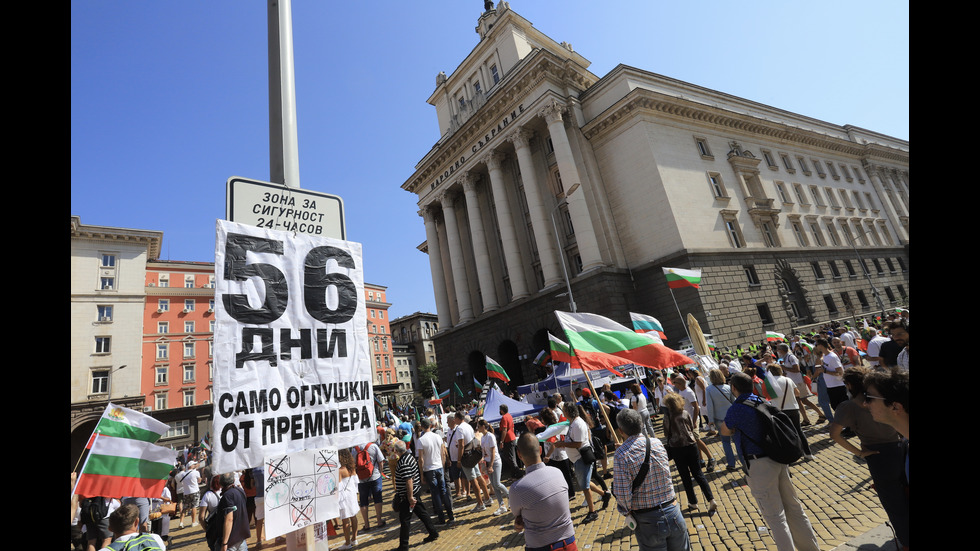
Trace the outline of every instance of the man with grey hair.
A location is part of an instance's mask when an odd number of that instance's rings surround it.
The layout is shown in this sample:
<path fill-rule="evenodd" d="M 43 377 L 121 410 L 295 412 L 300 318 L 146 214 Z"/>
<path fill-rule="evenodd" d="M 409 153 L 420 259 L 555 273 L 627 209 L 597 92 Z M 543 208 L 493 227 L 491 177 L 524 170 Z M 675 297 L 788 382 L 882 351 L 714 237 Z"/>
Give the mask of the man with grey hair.
<path fill-rule="evenodd" d="M 439 535 L 432 523 L 424 502 L 418 499 L 421 492 L 421 477 L 417 461 L 412 453 L 408 453 L 406 443 L 398 440 L 395 444 L 395 454 L 399 457 L 395 472 L 395 501 L 399 515 L 400 525 L 400 534 L 399 551 L 407 551 L 409 547 L 409 536 L 411 516 L 413 512 L 421 520 L 429 535 L 422 542 L 428 543 L 436 540 Z"/>
<path fill-rule="evenodd" d="M 433 432 L 431 421 L 427 418 L 422 418 L 420 422 L 422 433 L 419 437 L 416 444 L 423 473 L 431 494 L 433 502 L 434 512 L 438 518 L 438 524 L 453 523 L 454 518 L 452 497 L 448 489 L 443 468 L 447 457 L 446 448 L 443 439 Z"/>
<path fill-rule="evenodd" d="M 617 501 L 617 510 L 624 515 L 631 515 L 635 521 L 636 538 L 641 550 L 667 549 L 672 551 L 690 549 L 690 541 L 685 521 L 675 498 L 666 450 L 659 439 L 642 436 L 643 421 L 638 411 L 631 409 L 622 409 L 617 416 L 617 425 L 627 437 L 614 455 L 614 476 L 612 491 Z"/>
<path fill-rule="evenodd" d="M 220 475 L 220 483 L 222 487 L 222 496 L 219 502 L 216 512 L 223 520 L 224 526 L 222 535 L 214 551 L 247 551 L 247 541 L 250 536 L 249 522 L 246 504 L 246 497 L 241 487 L 236 485 L 237 479 L 233 472 Z"/>

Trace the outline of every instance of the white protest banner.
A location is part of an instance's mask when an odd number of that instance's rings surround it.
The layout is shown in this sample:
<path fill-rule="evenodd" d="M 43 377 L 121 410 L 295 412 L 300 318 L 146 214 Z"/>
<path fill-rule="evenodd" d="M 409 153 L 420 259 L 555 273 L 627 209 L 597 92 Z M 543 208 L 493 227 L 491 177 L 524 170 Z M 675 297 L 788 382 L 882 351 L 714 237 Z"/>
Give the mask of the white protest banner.
<path fill-rule="evenodd" d="M 320 523 L 339 516 L 339 487 L 340 483 L 338 453 L 334 447 L 318 450 L 310 450 L 269 457 L 264 460 L 265 477 L 265 495 L 264 502 L 266 529 L 266 538 L 270 539 L 312 524 Z"/>
<path fill-rule="evenodd" d="M 308 449 L 348 447 L 376 439 L 370 354 L 368 344 L 360 244 L 323 237 L 268 230 L 219 220 L 217 225 L 214 354 L 214 472 L 228 472 L 261 465 L 263 457 Z"/>

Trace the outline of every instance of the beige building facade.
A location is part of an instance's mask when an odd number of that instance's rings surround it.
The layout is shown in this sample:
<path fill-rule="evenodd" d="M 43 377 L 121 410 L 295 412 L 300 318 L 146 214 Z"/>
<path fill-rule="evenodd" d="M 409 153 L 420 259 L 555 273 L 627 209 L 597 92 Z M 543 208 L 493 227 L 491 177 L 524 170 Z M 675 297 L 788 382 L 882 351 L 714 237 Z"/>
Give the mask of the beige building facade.
<path fill-rule="evenodd" d="M 570 309 L 564 279 L 567 273 L 578 310 L 603 314 L 628 326 L 630 311 L 653 314 L 666 324 L 669 345 L 685 336 L 661 271 L 664 266 L 703 269 L 702 291 L 683 290 L 675 294 L 682 312 L 693 313 L 721 347 L 759 341 L 767 330 L 789 332 L 795 327 L 908 302 L 909 185 L 909 142 L 855 127 L 839 126 L 621 64 L 601 78 L 587 70 L 591 63 L 566 43 L 555 43 L 502 1 L 478 19 L 479 42 L 451 75 L 440 73 L 428 102 L 435 107 L 441 136 L 401 188 L 416 194 L 427 237 L 421 249 L 428 252 L 441 333 L 435 337 L 441 380 L 457 379 L 461 387 L 471 386 L 470 371 L 483 379 L 483 354 L 496 358 L 519 384 L 533 375 L 529 359 L 547 345 L 547 333 L 561 334 L 552 311 Z"/>

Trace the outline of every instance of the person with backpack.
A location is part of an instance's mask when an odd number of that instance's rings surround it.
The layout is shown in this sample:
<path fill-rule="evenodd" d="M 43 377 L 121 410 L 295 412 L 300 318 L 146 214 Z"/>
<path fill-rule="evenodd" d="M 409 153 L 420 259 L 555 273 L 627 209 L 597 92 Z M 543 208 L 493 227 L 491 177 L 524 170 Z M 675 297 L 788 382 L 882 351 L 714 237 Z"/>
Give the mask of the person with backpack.
<path fill-rule="evenodd" d="M 363 533 L 371 530 L 368 508 L 369 501 L 373 498 L 377 524 L 379 528 L 384 528 L 386 524 L 382 519 L 382 467 L 385 457 L 378 445 L 372 441 L 360 446 L 356 446 L 351 450 L 355 458 L 355 471 L 359 480 L 358 485 L 359 503 L 364 524 Z"/>
<path fill-rule="evenodd" d="M 247 541 L 251 535 L 248 517 L 245 492 L 241 487 L 236 485 L 237 477 L 233 472 L 220 475 L 220 483 L 222 490 L 222 494 L 214 516 L 208 520 L 208 529 L 205 534 L 210 546 L 214 542 L 213 551 L 247 551 Z"/>
<path fill-rule="evenodd" d="M 121 506 L 117 499 L 102 497 L 90 497 L 82 500 L 80 507 L 80 521 L 85 525 L 88 551 L 100 549 L 109 542 L 113 535 L 109 527 L 109 515 Z"/>
<path fill-rule="evenodd" d="M 746 468 L 748 485 L 768 526 L 779 551 L 819 551 L 819 546 L 814 531 L 790 478 L 788 463 L 802 456 L 798 437 L 794 427 L 787 417 L 753 393 L 753 381 L 747 374 L 735 373 L 731 381 L 731 389 L 736 398 L 727 413 L 720 429 L 721 435 L 734 436 L 742 455 L 743 464 Z"/>
<path fill-rule="evenodd" d="M 115 539 L 112 543 L 103 548 L 103 551 L 165 551 L 166 547 L 159 535 L 151 533 L 140 533 L 141 524 L 139 506 L 133 503 L 129 503 L 121 506 L 110 515 L 108 519 L 109 526 L 114 535 Z"/>

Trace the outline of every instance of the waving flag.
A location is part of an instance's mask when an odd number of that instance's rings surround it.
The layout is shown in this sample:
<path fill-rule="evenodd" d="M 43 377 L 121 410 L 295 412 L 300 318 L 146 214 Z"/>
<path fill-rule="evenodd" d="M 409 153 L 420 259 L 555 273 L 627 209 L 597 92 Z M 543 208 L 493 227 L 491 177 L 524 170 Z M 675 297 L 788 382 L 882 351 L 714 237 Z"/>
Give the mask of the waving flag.
<path fill-rule="evenodd" d="M 549 333 L 549 341 L 552 361 L 557 362 L 571 363 L 572 359 L 571 352 L 568 343 L 565 342 Z"/>
<path fill-rule="evenodd" d="M 769 342 L 785 342 L 785 335 L 777 332 L 771 331 L 766 331 L 766 340 Z"/>
<path fill-rule="evenodd" d="M 146 415 L 127 408 L 120 407 L 109 403 L 96 428 L 90 447 L 90 452 L 76 484 L 75 493 L 83 497 L 158 497 L 162 492 L 176 459 L 176 451 L 154 444 L 169 429 L 166 424 Z"/>
<path fill-rule="evenodd" d="M 496 378 L 504 382 L 510 382 L 510 379 L 501 365 L 488 356 L 486 356 L 486 369 L 488 377 Z"/>
<path fill-rule="evenodd" d="M 633 324 L 634 331 L 637 333 L 644 333 L 653 336 L 657 336 L 662 342 L 666 337 L 661 323 L 656 318 L 647 315 L 630 312 L 630 316 Z"/>
<path fill-rule="evenodd" d="M 607 369 L 629 364 L 636 364 L 657 369 L 661 369 L 694 363 L 691 359 L 657 342 L 644 334 L 638 334 L 607 318 L 595 314 L 585 313 L 570 313 L 555 311 L 557 316 L 569 339 L 570 347 L 578 361 L 578 366 L 586 370 Z"/>
<path fill-rule="evenodd" d="M 551 360 L 551 356 L 548 350 L 541 350 L 536 356 L 533 361 L 534 364 L 540 366 L 544 366 Z"/>
<path fill-rule="evenodd" d="M 677 289 L 687 287 L 693 287 L 698 290 L 701 280 L 701 269 L 692 269 L 668 268 L 664 267 L 663 270 L 667 280 L 669 289 Z"/>

